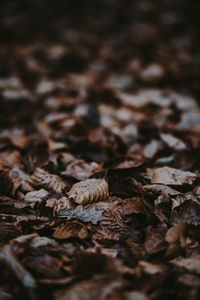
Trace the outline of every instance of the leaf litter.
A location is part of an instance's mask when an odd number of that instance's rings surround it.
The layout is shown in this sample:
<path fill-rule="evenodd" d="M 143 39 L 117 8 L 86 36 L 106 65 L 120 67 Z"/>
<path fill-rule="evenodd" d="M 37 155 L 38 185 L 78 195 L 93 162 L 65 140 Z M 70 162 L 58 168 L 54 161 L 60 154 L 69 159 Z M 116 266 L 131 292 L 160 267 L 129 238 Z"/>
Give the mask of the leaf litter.
<path fill-rule="evenodd" d="M 110 1 L 106 0 L 80 1 L 77 6 L 73 1 L 60 1 L 57 7 L 46 1 L 31 1 L 25 8 L 20 0 L 10 5 L 4 1 L 0 4 L 1 20 L 0 127 L 0 299 L 92 299 L 103 300 L 136 299 L 147 300 L 168 299 L 199 300 L 200 282 L 199 278 L 200 268 L 200 186 L 199 177 L 200 119 L 199 96 L 199 41 L 196 37 L 199 28 L 198 3 L 192 4 L 182 0 L 175 3 L 163 0 L 156 4 L 149 1 Z"/>

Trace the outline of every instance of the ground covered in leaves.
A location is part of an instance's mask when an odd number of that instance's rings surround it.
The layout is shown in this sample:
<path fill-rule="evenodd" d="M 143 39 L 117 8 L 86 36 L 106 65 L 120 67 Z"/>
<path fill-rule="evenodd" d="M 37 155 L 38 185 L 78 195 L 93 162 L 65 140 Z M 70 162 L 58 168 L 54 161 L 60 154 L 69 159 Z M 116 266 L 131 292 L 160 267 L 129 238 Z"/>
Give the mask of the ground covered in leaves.
<path fill-rule="evenodd" d="M 199 89 L 200 69 L 198 0 L 192 2 L 163 0 L 158 2 L 148 1 L 60 1 L 56 7 L 53 1 L 21 1 L 1 1 L 0 54 L 0 268 L 0 300 L 19 299 L 92 300 L 119 300 L 196 299 L 200 297 L 200 124 Z"/>

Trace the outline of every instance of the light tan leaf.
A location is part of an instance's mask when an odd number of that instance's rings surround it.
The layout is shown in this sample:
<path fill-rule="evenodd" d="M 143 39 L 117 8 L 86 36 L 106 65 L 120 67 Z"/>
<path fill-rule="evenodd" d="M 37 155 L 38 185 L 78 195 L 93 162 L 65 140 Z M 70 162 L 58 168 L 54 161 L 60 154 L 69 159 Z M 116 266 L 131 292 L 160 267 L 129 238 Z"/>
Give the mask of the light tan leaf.
<path fill-rule="evenodd" d="M 151 263 L 146 261 L 140 260 L 142 261 L 138 261 L 140 262 L 138 263 L 141 268 L 142 268 L 145 273 L 153 275 L 156 274 L 165 272 L 164 271 L 164 267 L 162 265 L 158 264 Z"/>
<path fill-rule="evenodd" d="M 46 207 L 52 207 L 54 212 L 54 214 L 59 212 L 61 210 L 68 210 L 72 208 L 73 208 L 73 206 L 69 198 L 65 197 L 63 197 L 59 199 L 52 198 L 47 200 L 46 203 Z"/>
<path fill-rule="evenodd" d="M 36 204 L 37 203 L 43 202 L 41 201 L 46 198 L 48 194 L 49 193 L 45 190 L 43 189 L 39 189 L 41 190 L 30 192 L 28 192 L 25 196 L 24 201 L 29 204 L 33 209 Z"/>
<path fill-rule="evenodd" d="M 161 133 L 161 138 L 169 147 L 175 149 L 173 150 L 181 151 L 186 149 L 187 147 L 185 143 L 179 139 L 170 134 Z"/>
<path fill-rule="evenodd" d="M 199 257 L 191 258 L 185 258 L 179 257 L 171 261 L 171 263 L 175 264 L 176 266 L 181 267 L 191 272 L 193 272 L 199 274 L 200 274 L 200 257 L 198 256 Z"/>
<path fill-rule="evenodd" d="M 146 191 L 150 191 L 156 194 L 161 194 L 173 196 L 181 194 L 180 192 L 176 191 L 176 190 L 171 188 L 171 187 L 159 184 L 155 184 L 151 185 L 147 185 L 143 186 L 144 190 Z"/>
<path fill-rule="evenodd" d="M 108 186 L 107 182 L 103 179 L 87 179 L 89 180 L 82 181 L 75 184 L 72 187 L 68 193 L 69 198 L 73 199 L 76 203 L 81 204 L 86 204 L 91 203 L 97 201 L 101 201 L 105 200 L 108 196 Z"/>
<path fill-rule="evenodd" d="M 64 188 L 65 190 L 66 185 L 65 184 L 60 177 L 54 174 L 51 174 L 44 170 L 38 167 L 35 170 L 34 174 L 31 177 L 31 183 L 35 186 L 41 186 L 54 191 L 58 193 L 61 193 Z"/>
<path fill-rule="evenodd" d="M 153 169 L 150 171 L 151 181 L 152 183 L 156 183 L 168 185 L 175 185 L 192 184 L 196 179 L 196 174 L 188 171 L 183 171 L 178 169 L 167 167 L 162 167 L 160 168 Z"/>

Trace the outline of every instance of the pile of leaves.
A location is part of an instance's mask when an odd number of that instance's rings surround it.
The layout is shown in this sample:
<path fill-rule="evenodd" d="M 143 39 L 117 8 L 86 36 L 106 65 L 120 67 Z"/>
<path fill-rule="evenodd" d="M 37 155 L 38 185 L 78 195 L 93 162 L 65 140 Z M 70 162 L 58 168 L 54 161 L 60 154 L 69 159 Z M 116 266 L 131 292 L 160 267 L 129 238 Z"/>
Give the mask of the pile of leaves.
<path fill-rule="evenodd" d="M 0 299 L 6 300 L 13 299 L 92 300 L 125 300 L 188 299 L 197 300 L 200 295 L 200 127 L 199 87 L 200 69 L 198 3 L 193 5 L 184 1 L 170 1 L 164 0 L 154 3 L 150 1 L 62 1 L 55 7 L 52 1 L 32 1 L 28 4 L 21 0 L 12 2 L 2 1 L 1 7 L 0 88 Z"/>

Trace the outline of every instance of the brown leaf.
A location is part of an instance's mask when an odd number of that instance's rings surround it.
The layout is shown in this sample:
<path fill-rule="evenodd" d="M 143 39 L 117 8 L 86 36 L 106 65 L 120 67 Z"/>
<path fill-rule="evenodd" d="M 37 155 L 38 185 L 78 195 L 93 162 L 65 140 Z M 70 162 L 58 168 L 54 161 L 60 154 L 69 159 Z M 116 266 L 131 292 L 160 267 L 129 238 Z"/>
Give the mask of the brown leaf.
<path fill-rule="evenodd" d="M 73 208 L 73 206 L 70 199 L 66 197 L 63 197 L 58 199 L 52 198 L 48 199 L 46 202 L 46 207 L 52 207 L 54 212 L 54 214 L 56 214 L 60 211 L 65 210 L 69 210 Z"/>
<path fill-rule="evenodd" d="M 109 295 L 112 291 L 117 290 L 122 286 L 123 282 L 121 278 L 120 278 L 116 275 L 102 274 L 104 275 L 100 275 L 96 276 L 92 279 L 85 280 L 80 283 L 78 283 L 69 288 L 67 288 L 63 290 L 59 290 L 54 293 L 54 299 L 57 300 L 66 300 L 70 299 L 75 300 L 94 300 L 92 299 L 101 300 L 107 300 L 109 296 Z"/>
<path fill-rule="evenodd" d="M 163 194 L 173 196 L 181 194 L 180 192 L 176 191 L 176 190 L 171 188 L 171 187 L 159 184 L 155 184 L 151 185 L 147 185 L 143 186 L 144 190 L 147 191 L 151 191 L 156 194 Z"/>
<path fill-rule="evenodd" d="M 65 184 L 60 177 L 54 174 L 51 174 L 44 170 L 38 167 L 35 170 L 33 175 L 31 176 L 30 183 L 35 186 L 40 186 L 54 191 L 58 193 L 60 193 L 64 190 L 66 186 Z"/>
<path fill-rule="evenodd" d="M 174 243 L 179 239 L 181 234 L 183 234 L 183 232 L 184 232 L 186 228 L 186 224 L 178 224 L 174 226 L 170 228 L 169 228 L 166 234 L 165 239 L 169 244 Z"/>
<path fill-rule="evenodd" d="M 148 253 L 155 253 L 160 251 L 164 249 L 165 249 L 166 245 L 165 238 L 165 230 L 166 229 L 157 227 L 158 228 L 153 228 L 152 226 L 148 226 L 147 229 L 147 233 L 145 241 L 145 249 L 146 249 Z"/>
<path fill-rule="evenodd" d="M 62 275 L 61 267 L 62 263 L 59 259 L 53 257 L 47 254 L 46 255 L 40 256 L 35 255 L 29 257 L 29 256 L 24 259 L 24 265 L 31 270 L 35 272 L 40 276 L 42 276 L 46 278 L 60 278 Z"/>
<path fill-rule="evenodd" d="M 66 239 L 72 237 L 77 237 L 81 239 L 85 239 L 88 235 L 88 232 L 86 227 L 84 224 L 76 222 L 70 222 L 66 224 L 62 224 L 58 227 L 56 227 L 56 228 L 53 235 L 55 239 Z"/>
<path fill-rule="evenodd" d="M 180 205 L 176 207 L 172 210 L 171 219 L 171 223 L 175 225 L 176 224 L 188 223 L 189 224 L 199 225 L 200 223 L 200 204 L 197 203 L 191 200 L 187 200 Z"/>
<path fill-rule="evenodd" d="M 122 207 L 121 207 L 123 214 L 127 215 L 135 213 L 137 214 L 141 213 L 145 213 L 146 209 L 144 202 L 138 197 L 135 197 L 131 198 L 123 199 L 123 202 L 121 203 Z"/>
<path fill-rule="evenodd" d="M 77 160 L 73 161 L 67 166 L 66 171 L 62 172 L 62 175 L 65 175 L 74 177 L 79 180 L 85 180 L 89 178 L 93 173 L 98 171 L 99 169 L 100 171 L 100 165 L 94 162 L 88 163 L 87 163 L 83 160 Z"/>
<path fill-rule="evenodd" d="M 68 193 L 69 198 L 73 199 L 76 203 L 81 204 L 85 204 L 97 201 L 101 201 L 105 200 L 108 196 L 108 186 L 107 182 L 103 179 L 87 179 L 89 180 L 82 181 L 75 184 L 72 187 Z"/>

